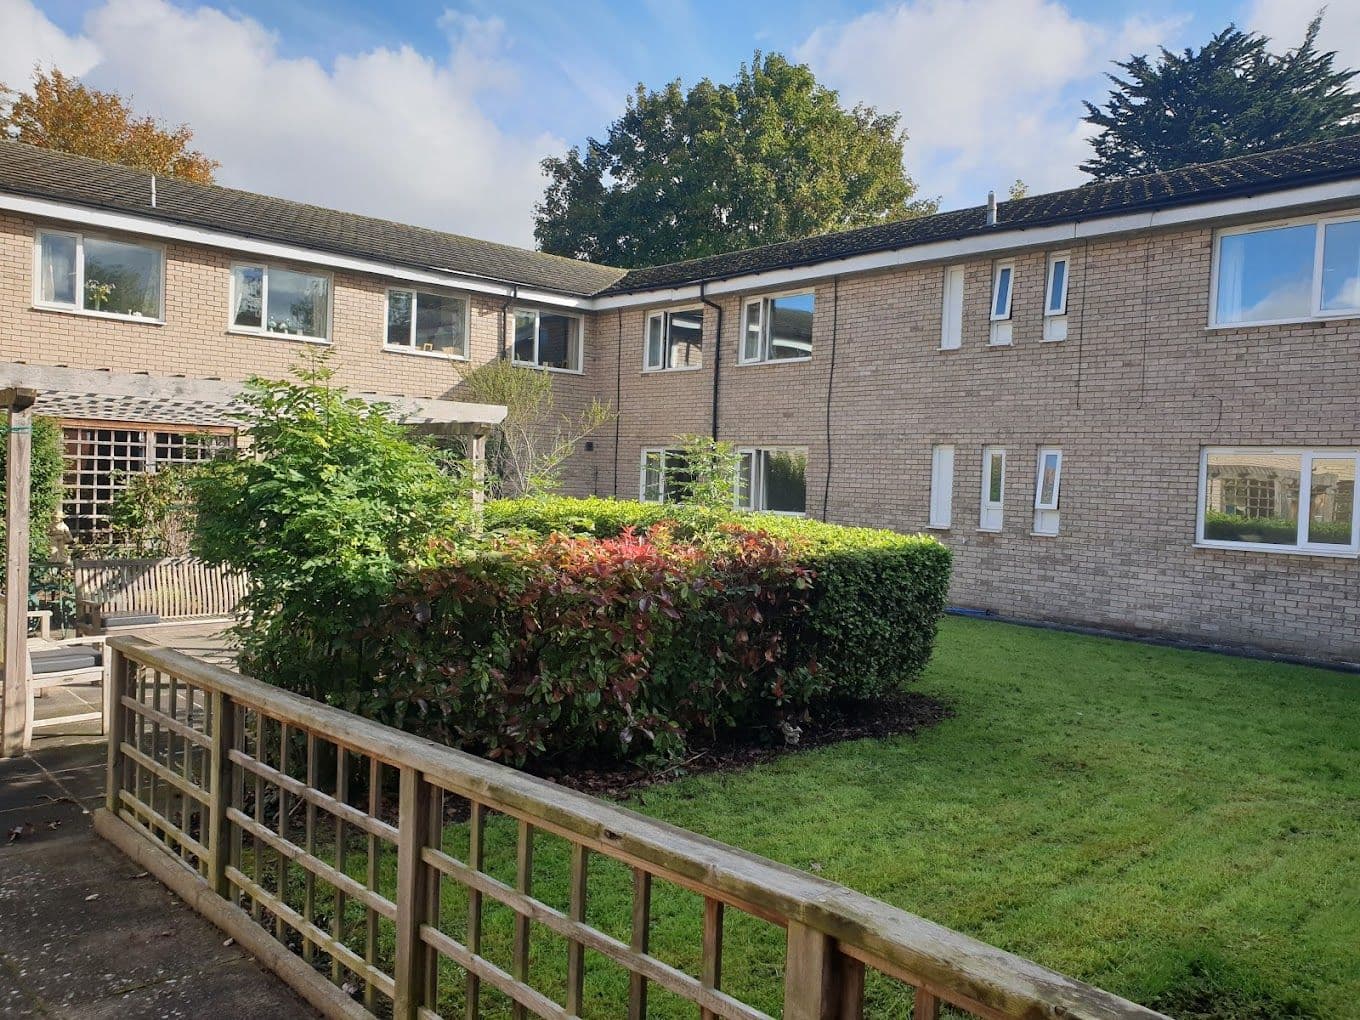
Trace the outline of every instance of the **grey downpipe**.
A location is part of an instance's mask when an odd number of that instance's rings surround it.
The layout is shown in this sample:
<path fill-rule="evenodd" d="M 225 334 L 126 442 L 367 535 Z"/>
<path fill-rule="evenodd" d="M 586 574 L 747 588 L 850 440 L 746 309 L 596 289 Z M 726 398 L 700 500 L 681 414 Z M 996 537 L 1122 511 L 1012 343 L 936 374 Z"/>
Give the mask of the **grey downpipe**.
<path fill-rule="evenodd" d="M 706 295 L 706 281 L 700 281 L 699 286 L 699 295 L 701 303 L 715 311 L 715 327 L 713 351 L 713 375 L 711 405 L 711 434 L 713 441 L 717 442 L 719 431 L 719 407 L 721 356 L 721 341 L 723 318 L 722 306 L 710 300 Z"/>

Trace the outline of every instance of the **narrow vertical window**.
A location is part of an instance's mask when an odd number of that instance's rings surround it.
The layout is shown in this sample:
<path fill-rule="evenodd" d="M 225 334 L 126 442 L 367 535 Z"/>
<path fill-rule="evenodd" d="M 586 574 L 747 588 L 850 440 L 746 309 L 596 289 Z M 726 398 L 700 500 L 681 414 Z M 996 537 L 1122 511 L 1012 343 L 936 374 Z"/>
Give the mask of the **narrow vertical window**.
<path fill-rule="evenodd" d="M 983 449 L 982 467 L 980 529 L 986 531 L 1000 531 L 1002 527 L 1002 516 L 1004 501 L 1005 469 L 1006 454 L 1004 448 L 988 446 Z"/>
<path fill-rule="evenodd" d="M 997 262 L 994 268 L 991 313 L 991 326 L 989 343 L 993 345 L 1009 345 L 1012 340 L 1012 326 L 1011 321 L 1014 266 L 1013 261 Z"/>
<path fill-rule="evenodd" d="M 963 309 L 964 279 L 964 266 L 952 266 L 945 269 L 943 291 L 941 337 L 940 348 L 944 350 L 957 349 L 961 346 Z"/>
<path fill-rule="evenodd" d="M 1054 448 L 1043 448 L 1039 450 L 1036 471 L 1034 530 L 1035 534 L 1050 535 L 1057 534 L 1059 527 L 1059 511 L 1062 457 L 1061 450 Z"/>
<path fill-rule="evenodd" d="M 1044 341 L 1059 341 L 1067 338 L 1067 299 L 1070 258 L 1066 252 L 1052 254 L 1049 259 L 1045 295 L 1044 330 L 1043 337 Z"/>
<path fill-rule="evenodd" d="M 949 528 L 951 524 L 954 459 L 954 447 L 950 445 L 936 445 L 932 451 L 932 464 L 929 515 L 929 526 L 933 528 Z"/>

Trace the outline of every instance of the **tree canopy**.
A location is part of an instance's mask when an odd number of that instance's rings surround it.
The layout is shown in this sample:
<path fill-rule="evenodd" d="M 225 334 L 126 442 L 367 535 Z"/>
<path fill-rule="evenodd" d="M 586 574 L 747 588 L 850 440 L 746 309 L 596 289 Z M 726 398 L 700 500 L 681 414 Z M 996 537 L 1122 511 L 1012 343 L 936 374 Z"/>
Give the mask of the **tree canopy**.
<path fill-rule="evenodd" d="M 1310 24 L 1301 45 L 1280 55 L 1269 51 L 1270 38 L 1229 25 L 1197 51 L 1188 48 L 1177 54 L 1162 48 L 1155 62 L 1144 55 L 1117 64 L 1125 76 L 1108 75 L 1114 86 L 1103 108 L 1086 101 L 1086 121 L 1102 130 L 1090 140 L 1096 154 L 1079 167 L 1099 180 L 1111 180 L 1304 143 L 1331 139 L 1360 131 L 1360 95 L 1349 86 L 1357 71 L 1334 69 L 1335 52 L 1318 52 L 1315 41 L 1323 19 L 1320 13 Z"/>
<path fill-rule="evenodd" d="M 0 134 L 29 144 L 133 167 L 161 175 L 210 184 L 220 163 L 189 147 L 194 133 L 186 124 L 166 128 L 153 117 L 135 114 L 128 100 L 116 93 L 95 90 L 55 68 L 48 72 L 35 68 L 31 92 L 21 92 L 0 83 Z"/>
<path fill-rule="evenodd" d="M 882 114 L 863 104 L 845 110 L 836 92 L 818 84 L 811 71 L 778 55 L 758 53 L 730 85 L 704 79 L 686 91 L 679 79 L 654 92 L 639 84 L 603 142 L 595 139 L 541 163 L 551 183 L 536 210 L 535 236 L 543 251 L 630 268 L 687 259 L 932 212 L 936 203 L 914 199 L 917 187 L 903 169 L 903 133 L 898 114 Z"/>

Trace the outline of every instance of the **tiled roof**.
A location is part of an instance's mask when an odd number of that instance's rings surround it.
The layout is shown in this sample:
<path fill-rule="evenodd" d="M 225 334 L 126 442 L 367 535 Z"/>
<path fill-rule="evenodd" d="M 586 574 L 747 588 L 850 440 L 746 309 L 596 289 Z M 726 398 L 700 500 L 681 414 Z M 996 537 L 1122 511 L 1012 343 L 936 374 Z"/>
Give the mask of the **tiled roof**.
<path fill-rule="evenodd" d="M 9 141 L 0 141 L 0 191 L 137 215 L 343 255 L 423 270 L 441 270 L 581 296 L 592 294 L 619 280 L 622 270 L 456 235 L 217 186 L 157 177 L 157 207 L 150 207 L 151 175 L 143 171 Z"/>
<path fill-rule="evenodd" d="M 150 176 L 143 171 L 0 140 L 0 190 L 138 215 L 423 270 L 443 270 L 579 296 L 620 294 L 834 261 L 860 255 L 976 236 L 996 231 L 1030 228 L 1268 192 L 1360 176 L 1360 134 L 1336 141 L 1315 143 L 1107 183 L 1102 182 L 998 204 L 998 225 L 987 226 L 985 205 L 659 266 L 628 271 L 217 186 L 157 178 L 157 207 L 150 207 Z"/>
<path fill-rule="evenodd" d="M 1202 203 L 1233 196 L 1257 194 L 1326 181 L 1360 177 L 1360 134 L 1339 140 L 1298 146 L 1107 183 L 1093 183 L 1067 190 L 998 203 L 997 226 L 986 225 L 986 205 L 786 242 L 651 268 L 633 270 L 603 293 L 612 294 L 668 287 L 842 259 L 858 255 L 981 235 L 1001 230 L 1037 227 L 1138 211 Z"/>

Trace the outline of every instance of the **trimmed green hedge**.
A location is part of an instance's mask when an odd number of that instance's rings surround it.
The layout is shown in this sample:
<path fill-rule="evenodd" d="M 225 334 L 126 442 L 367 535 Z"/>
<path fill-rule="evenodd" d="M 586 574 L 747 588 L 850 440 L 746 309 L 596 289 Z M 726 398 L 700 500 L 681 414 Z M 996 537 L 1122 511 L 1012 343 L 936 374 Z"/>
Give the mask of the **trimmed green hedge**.
<path fill-rule="evenodd" d="M 673 521 L 677 537 L 688 538 L 711 533 L 728 520 L 787 542 L 797 562 L 815 571 L 811 608 L 804 626 L 791 640 L 798 654 L 815 665 L 834 693 L 855 697 L 878 697 L 916 678 L 930 659 L 939 618 L 946 606 L 951 566 L 951 551 L 932 537 L 865 528 L 846 527 L 803 518 L 717 511 L 701 508 L 606 499 L 530 498 L 488 502 L 484 519 L 489 530 L 613 537 L 630 528 L 640 530 L 662 521 Z"/>

